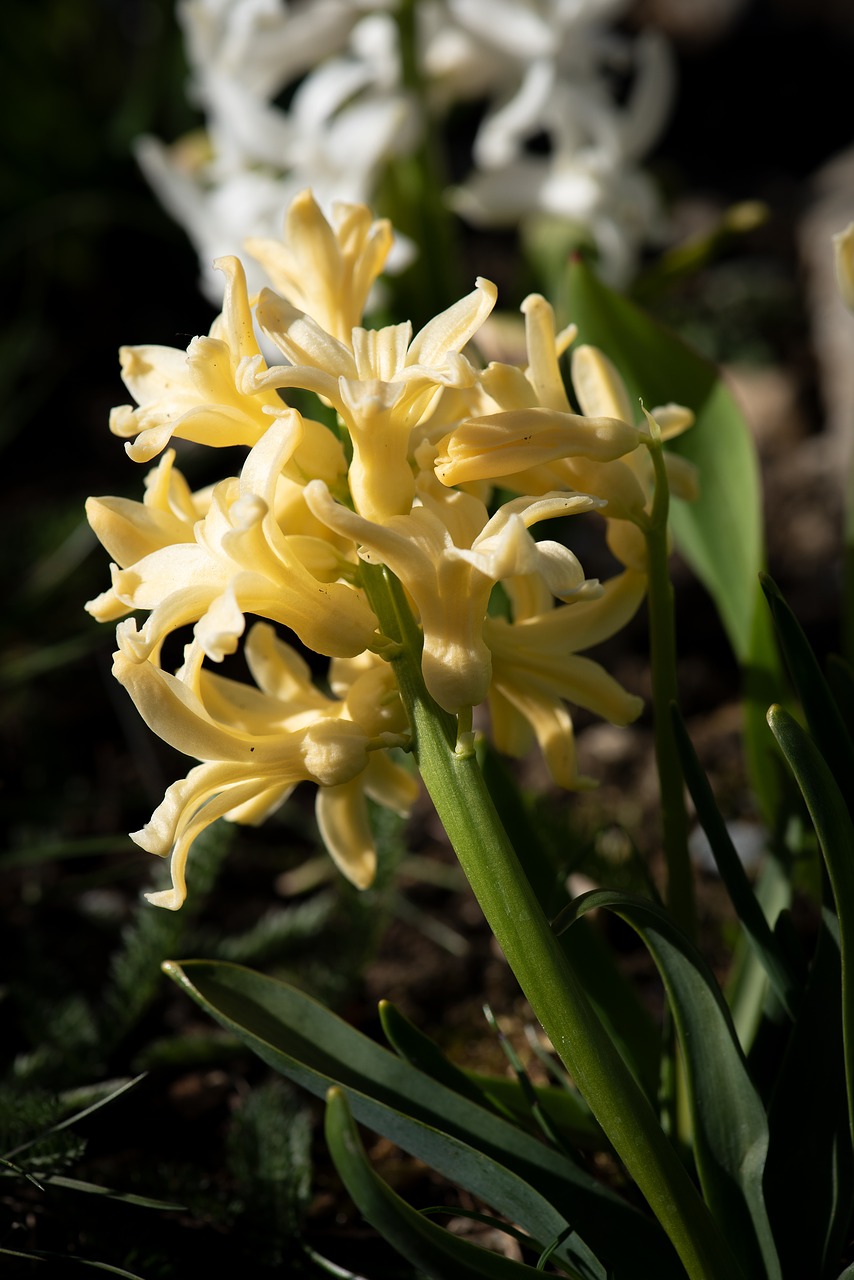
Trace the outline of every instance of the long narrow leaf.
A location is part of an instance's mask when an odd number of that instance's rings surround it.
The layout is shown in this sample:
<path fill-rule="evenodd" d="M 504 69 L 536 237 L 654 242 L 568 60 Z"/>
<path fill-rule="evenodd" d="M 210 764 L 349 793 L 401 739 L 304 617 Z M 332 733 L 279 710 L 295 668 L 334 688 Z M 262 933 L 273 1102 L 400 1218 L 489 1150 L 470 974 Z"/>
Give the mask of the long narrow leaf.
<path fill-rule="evenodd" d="M 778 587 L 767 574 L 762 574 L 760 580 L 773 617 L 774 624 L 785 660 L 802 705 L 810 733 L 844 794 L 854 774 L 854 745 L 847 725 L 804 631 Z"/>
<path fill-rule="evenodd" d="M 833 891 L 839 925 L 842 980 L 841 990 L 843 1039 L 850 1129 L 854 1139 L 854 831 L 847 805 L 829 767 L 812 738 L 784 708 L 772 705 L 768 713 L 768 722 L 797 780 L 816 830 Z"/>
<path fill-rule="evenodd" d="M 724 991 L 739 1041 L 747 1054 L 752 1050 L 759 1032 L 768 1001 L 769 984 L 766 968 L 744 930 L 736 941 Z M 759 872 L 755 886 L 755 896 L 768 923 L 774 922 L 775 944 L 786 957 L 787 971 L 797 975 L 799 990 L 803 987 L 806 977 L 806 967 L 803 955 L 798 956 L 793 938 L 788 940 L 783 933 L 792 901 L 792 879 L 776 858 L 768 858 Z M 789 1022 L 781 1004 L 780 1017 Z"/>
<path fill-rule="evenodd" d="M 8 1159 L 18 1154 L 51 1134 L 61 1131 L 69 1127 L 115 1100 L 124 1093 L 137 1085 L 144 1077 L 146 1073 L 141 1073 L 135 1077 L 121 1082 L 105 1096 L 98 1098 L 95 1102 L 54 1124 L 30 1138 L 13 1149 L 4 1153 L 4 1158 Z"/>
<path fill-rule="evenodd" d="M 620 1280 L 635 1278 L 638 1255 L 650 1259 L 650 1274 L 669 1280 L 684 1275 L 673 1249 L 658 1227 L 564 1156 L 492 1113 L 427 1077 L 351 1027 L 315 1001 L 285 983 L 229 963 L 198 961 L 164 964 L 164 970 L 209 1014 L 243 1041 L 270 1066 L 319 1097 L 335 1084 L 344 1089 L 356 1119 L 429 1163 L 450 1180 L 460 1183 L 508 1217 L 519 1213 L 518 1188 L 527 1184 L 536 1196 L 531 1213 L 546 1201 L 582 1231 L 586 1242 Z M 512 1203 L 497 1198 L 498 1184 L 475 1160 L 464 1167 L 459 1153 L 462 1143 L 515 1175 Z M 530 1233 L 554 1238 L 559 1231 L 542 1231 L 529 1224 Z"/>
<path fill-rule="evenodd" d="M 55 1187 L 96 1195 L 131 1205 L 165 1211 L 180 1211 L 187 1208 L 183 1205 L 135 1194 L 122 1192 L 97 1184 L 61 1175 L 51 1175 L 44 1178 L 44 1182 Z"/>
<path fill-rule="evenodd" d="M 427 1276 L 437 1280 L 447 1280 L 451 1276 L 456 1280 L 522 1280 L 542 1274 L 536 1269 L 489 1252 L 452 1235 L 409 1206 L 376 1174 L 366 1156 L 344 1094 L 340 1089 L 331 1089 L 327 1095 L 325 1137 L 335 1166 L 346 1188 L 363 1215 L 395 1249 Z M 605 1280 L 605 1271 L 600 1268 L 596 1271 L 574 1272 L 578 1277 L 582 1275 Z"/>
<path fill-rule="evenodd" d="M 695 425 L 670 447 L 697 464 L 702 482 L 698 501 L 690 503 L 674 502 L 673 525 L 678 545 L 714 599 L 737 657 L 744 663 L 752 653 L 752 625 L 757 608 L 757 576 L 764 562 L 759 471 L 755 447 L 744 417 L 714 366 L 691 347 L 625 298 L 609 289 L 579 256 L 570 263 L 568 285 L 572 321 L 578 325 L 580 341 L 601 347 L 619 369 L 634 404 L 640 399 L 648 409 L 677 400 L 695 413 Z"/>
<path fill-rule="evenodd" d="M 825 910 L 796 1022 L 778 1065 L 769 1110 L 770 1141 L 765 1180 L 766 1201 L 786 1280 L 802 1280 L 806 1276 L 829 1280 L 836 1274 L 840 1253 L 846 1241 L 854 1197 L 854 1164 L 849 1138 L 841 1020 L 841 972 L 838 931 L 835 919 Z"/>
<path fill-rule="evenodd" d="M 777 996 L 790 1016 L 794 1017 L 800 986 L 765 916 L 730 837 L 723 817 L 716 803 L 707 778 L 694 749 L 678 708 L 674 705 L 671 709 L 675 739 L 686 784 L 693 800 L 701 826 L 707 837 L 719 872 L 736 912 Z"/>
<path fill-rule="evenodd" d="M 724 1231 L 746 1274 L 780 1280 L 781 1272 L 763 1198 L 762 1183 L 769 1134 L 764 1109 L 752 1083 L 723 996 L 705 960 L 662 908 L 648 900 L 615 891 L 595 890 L 576 899 L 569 911 L 555 923 L 555 928 L 563 928 L 595 908 L 612 910 L 635 929 L 652 955 L 665 985 L 687 1071 L 697 1165 L 703 1191 L 716 1222 Z"/>
<path fill-rule="evenodd" d="M 35 1250 L 31 1252 L 17 1251 L 0 1246 L 0 1255 L 26 1259 L 29 1262 L 55 1261 L 61 1264 L 63 1268 L 75 1265 L 93 1269 L 98 1269 L 123 1278 L 127 1280 L 145 1280 L 136 1273 L 133 1273 L 117 1266 L 94 1260 L 72 1255 L 40 1250 Z"/>
<path fill-rule="evenodd" d="M 383 1000 L 379 1007 L 380 1021 L 385 1036 L 397 1054 L 418 1070 L 482 1107 L 488 1108 L 531 1131 L 537 1129 L 531 1119 L 531 1105 L 524 1095 L 518 1080 L 479 1074 L 455 1067 L 433 1041 L 416 1027 L 391 1002 Z M 603 1151 L 610 1145 L 581 1097 L 565 1089 L 538 1086 L 533 1088 L 534 1105 L 563 1136 L 582 1149 Z"/>
<path fill-rule="evenodd" d="M 489 1101 L 481 1089 L 466 1073 L 449 1061 L 434 1042 L 417 1028 L 390 1001 L 382 1000 L 379 1005 L 380 1022 L 386 1039 L 398 1055 L 416 1069 L 481 1107 L 489 1107 Z"/>

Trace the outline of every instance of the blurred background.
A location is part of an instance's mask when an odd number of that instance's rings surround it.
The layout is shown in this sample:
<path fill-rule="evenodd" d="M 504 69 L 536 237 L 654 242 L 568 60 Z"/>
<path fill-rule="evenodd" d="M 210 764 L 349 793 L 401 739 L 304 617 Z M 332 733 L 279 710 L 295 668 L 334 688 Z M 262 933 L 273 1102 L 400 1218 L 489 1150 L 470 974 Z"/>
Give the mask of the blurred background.
<path fill-rule="evenodd" d="M 139 495 L 141 474 L 106 427 L 110 408 L 127 400 L 116 357 L 120 344 L 157 343 L 181 348 L 209 328 L 216 311 L 200 290 L 197 252 L 143 179 L 132 148 L 142 134 L 170 142 L 203 123 L 186 94 L 188 67 L 174 4 L 164 0 L 7 0 L 0 51 L 0 252 L 5 305 L 0 310 L 0 448 L 2 452 L 0 665 L 2 744 L 0 1155 L 11 1152 L 79 1104 L 103 1095 L 107 1081 L 149 1072 L 137 1088 L 41 1148 L 48 1172 L 183 1206 L 169 1211 L 55 1186 L 39 1189 L 8 1168 L 0 1184 L 0 1248 L 45 1250 L 53 1260 L 91 1257 L 148 1277 L 196 1274 L 214 1257 L 267 1274 L 324 1274 L 311 1248 L 376 1277 L 408 1273 L 372 1243 L 340 1196 L 315 1146 L 313 1108 L 193 1018 L 156 969 L 166 954 L 223 955 L 291 975 L 370 1031 L 378 996 L 387 994 L 462 1055 L 495 1050 L 470 1044 L 484 985 L 496 1010 L 521 1024 L 525 1015 L 425 807 L 407 836 L 392 822 L 382 834 L 383 868 L 376 889 L 362 896 L 326 876 L 312 835 L 310 807 L 296 805 L 275 824 L 203 851 L 210 890 L 178 919 L 137 906 L 150 866 L 125 834 L 141 825 L 186 761 L 152 738 L 110 676 L 112 627 L 97 627 L 82 606 L 107 585 L 107 558 L 84 523 L 83 504 L 89 494 Z M 847 0 L 642 0 L 619 19 L 626 32 L 652 26 L 667 38 L 675 64 L 677 89 L 667 124 L 645 162 L 667 209 L 665 241 L 642 257 L 628 291 L 725 369 L 755 433 L 766 485 L 769 567 L 822 652 L 838 646 L 843 504 L 854 414 L 854 320 L 836 299 L 829 237 L 854 219 L 854 12 Z M 699 748 L 738 812 L 745 788 L 738 744 L 737 674 L 713 609 L 684 567 L 677 565 L 682 689 Z M 579 746 L 598 760 L 602 789 L 572 809 L 568 870 L 587 871 L 605 828 L 632 827 L 652 805 L 648 725 L 615 735 L 580 718 Z M 501 308 L 512 312 L 535 281 L 511 232 L 460 225 L 468 271 L 497 279 Z M 644 692 L 642 618 L 611 655 L 617 676 Z M 727 210 L 744 201 L 765 206 L 746 231 L 721 231 Z M 376 1149 L 398 1186 L 426 1177 Z M 471 126 L 477 103 L 446 123 L 449 143 Z M 38 1264 L 10 1258 L 11 1273 L 29 1274 Z"/>

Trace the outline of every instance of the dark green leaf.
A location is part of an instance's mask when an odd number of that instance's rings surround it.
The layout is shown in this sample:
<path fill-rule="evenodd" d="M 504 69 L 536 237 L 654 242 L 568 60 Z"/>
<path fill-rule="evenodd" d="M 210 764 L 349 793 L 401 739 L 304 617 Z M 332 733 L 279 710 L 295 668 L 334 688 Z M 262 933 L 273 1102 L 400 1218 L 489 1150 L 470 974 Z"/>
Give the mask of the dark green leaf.
<path fill-rule="evenodd" d="M 564 1225 L 568 1218 L 619 1279 L 634 1280 L 638 1255 L 647 1258 L 655 1279 L 682 1276 L 682 1270 L 661 1230 L 573 1163 L 500 1117 L 419 1072 L 348 1025 L 318 1003 L 285 983 L 230 964 L 202 961 L 165 964 L 164 970 L 226 1029 L 235 1033 L 271 1066 L 316 1095 L 323 1096 L 332 1084 L 344 1088 L 356 1119 L 432 1165 L 446 1177 L 465 1186 L 498 1211 L 521 1221 L 519 1190 L 527 1184 L 532 1198 L 525 1227 L 537 1238 L 552 1240 L 563 1227 L 554 1225 L 555 1206 Z M 513 1182 L 506 1201 L 497 1169 Z M 537 1225 L 539 1215 L 551 1216 L 551 1225 Z M 489 1168 L 477 1158 L 482 1155 L 488 1158 Z"/>
<path fill-rule="evenodd" d="M 673 704 L 671 711 L 676 745 L 679 752 L 684 778 L 695 806 L 700 823 L 708 839 L 719 872 L 738 916 L 775 992 L 788 1013 L 793 1016 L 798 1001 L 799 985 L 758 901 L 732 840 L 677 707 Z"/>
<path fill-rule="evenodd" d="M 131 1079 L 122 1081 L 106 1095 L 98 1098 L 95 1102 L 56 1123 L 8 1151 L 4 1153 L 6 1159 L 17 1155 L 49 1135 L 66 1129 L 116 1099 L 124 1093 L 138 1084 L 144 1077 L 144 1073 Z"/>
<path fill-rule="evenodd" d="M 37 1250 L 27 1252 L 12 1250 L 0 1246 L 0 1255 L 22 1258 L 32 1262 L 50 1261 L 73 1267 L 75 1265 L 104 1271 L 122 1277 L 126 1280 L 144 1280 L 136 1273 L 132 1273 L 122 1268 L 98 1261 L 73 1255 Z"/>
<path fill-rule="evenodd" d="M 829 767 L 814 741 L 790 714 L 781 707 L 775 706 L 768 711 L 768 722 L 789 763 L 803 795 L 819 840 L 833 892 L 838 920 L 842 977 L 841 982 L 842 1026 L 850 1128 L 854 1133 L 854 829 L 846 803 Z"/>
<path fill-rule="evenodd" d="M 803 629 L 774 581 L 766 574 L 761 574 L 761 583 L 770 608 L 782 651 L 805 715 L 813 739 L 845 795 L 854 774 L 854 746 L 847 725 Z"/>
<path fill-rule="evenodd" d="M 555 1086 L 534 1086 L 538 1107 L 545 1113 L 553 1127 L 568 1141 L 581 1150 L 599 1152 L 610 1149 L 610 1145 L 582 1097 L 574 1091 Z M 467 1070 L 465 1074 L 483 1093 L 489 1102 L 503 1114 L 510 1115 L 515 1122 L 531 1129 L 529 1109 L 517 1080 L 507 1077 L 497 1077 Z"/>
<path fill-rule="evenodd" d="M 185 1206 L 131 1193 L 125 1193 L 90 1182 L 58 1175 L 54 1175 L 44 1178 L 47 1184 L 64 1189 L 77 1191 L 101 1196 L 124 1203 L 152 1209 L 174 1211 L 185 1209 Z"/>
<path fill-rule="evenodd" d="M 580 896 L 556 927 L 566 926 L 583 913 L 600 907 L 615 912 L 636 930 L 651 953 L 664 982 L 685 1063 L 694 1136 L 695 1155 L 703 1191 L 713 1215 L 748 1276 L 760 1275 L 778 1280 L 781 1273 L 763 1199 L 762 1182 L 769 1134 L 764 1109 L 751 1081 L 723 996 L 705 960 L 663 909 L 651 901 L 604 889 Z"/>
<path fill-rule="evenodd" d="M 333 1088 L 327 1094 L 325 1133 L 331 1156 L 346 1188 L 363 1215 L 393 1247 L 428 1276 L 438 1280 L 521 1280 L 526 1275 L 534 1277 L 542 1273 L 534 1268 L 488 1252 L 450 1234 L 410 1207 L 392 1191 L 374 1171 L 367 1159 L 343 1092 Z M 604 1268 L 573 1273 L 605 1280 Z"/>
<path fill-rule="evenodd" d="M 491 1103 L 469 1075 L 449 1061 L 434 1042 L 417 1028 L 390 1001 L 382 1000 L 379 1006 L 380 1023 L 387 1040 L 398 1055 L 416 1069 L 481 1107 L 489 1107 Z"/>
<path fill-rule="evenodd" d="M 797 1018 L 779 1065 L 769 1108 L 769 1148 L 765 1180 L 766 1201 L 786 1280 L 802 1280 L 803 1276 L 834 1277 L 850 1220 L 854 1190 L 854 1170 L 849 1139 L 840 1008 L 841 978 L 838 931 L 825 914 Z"/>

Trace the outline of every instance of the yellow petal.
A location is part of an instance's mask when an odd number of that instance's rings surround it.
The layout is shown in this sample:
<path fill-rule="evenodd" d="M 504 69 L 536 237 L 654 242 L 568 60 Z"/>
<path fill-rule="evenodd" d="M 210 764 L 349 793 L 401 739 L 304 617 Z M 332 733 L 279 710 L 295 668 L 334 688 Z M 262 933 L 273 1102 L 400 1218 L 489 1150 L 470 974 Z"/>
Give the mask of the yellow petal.
<path fill-rule="evenodd" d="M 586 344 L 576 348 L 571 357 L 571 374 L 572 384 L 583 413 L 594 417 L 601 416 L 617 418 L 626 423 L 634 423 L 636 416 L 629 401 L 627 390 L 620 374 L 608 357 L 598 348 Z"/>
<path fill-rule="evenodd" d="M 337 786 L 318 789 L 315 811 L 319 832 L 327 850 L 340 870 L 357 888 L 364 889 L 370 886 L 376 874 L 376 854 L 363 791 L 358 779 Z"/>

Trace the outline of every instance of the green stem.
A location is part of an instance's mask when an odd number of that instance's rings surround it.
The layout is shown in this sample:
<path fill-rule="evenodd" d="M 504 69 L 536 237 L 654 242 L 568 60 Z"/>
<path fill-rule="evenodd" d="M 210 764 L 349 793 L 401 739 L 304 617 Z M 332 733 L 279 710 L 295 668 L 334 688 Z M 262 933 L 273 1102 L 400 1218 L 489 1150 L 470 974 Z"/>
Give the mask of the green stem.
<path fill-rule="evenodd" d="M 645 531 L 648 563 L 648 607 L 652 677 L 655 753 L 660 786 L 663 846 L 667 873 L 666 902 L 671 915 L 689 937 L 693 938 L 696 930 L 696 914 L 693 876 L 688 850 L 684 783 L 672 725 L 670 706 L 677 702 L 676 647 L 673 592 L 669 574 L 668 514 L 669 492 L 661 443 L 654 440 L 649 446 L 655 472 L 655 493 L 649 526 Z"/>
<path fill-rule="evenodd" d="M 691 1280 L 736 1280 L 741 1271 L 674 1150 L 663 1133 L 651 1107 L 595 1013 L 576 974 L 542 910 L 497 815 L 473 752 L 456 750 L 456 719 L 436 706 L 426 691 L 420 670 L 421 633 L 413 619 L 400 586 L 386 568 L 365 566 L 363 582 L 384 633 L 401 642 L 401 650 L 392 660 L 411 725 L 415 757 L 429 794 L 488 922 L 534 1012 L 611 1142 L 673 1243 Z"/>

